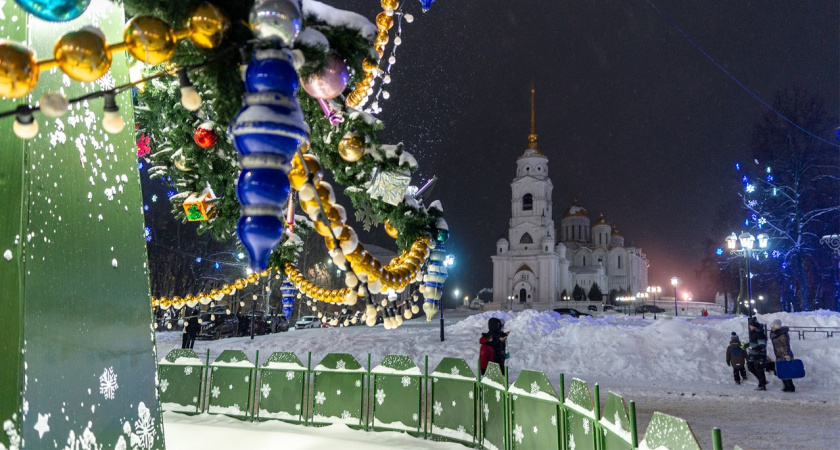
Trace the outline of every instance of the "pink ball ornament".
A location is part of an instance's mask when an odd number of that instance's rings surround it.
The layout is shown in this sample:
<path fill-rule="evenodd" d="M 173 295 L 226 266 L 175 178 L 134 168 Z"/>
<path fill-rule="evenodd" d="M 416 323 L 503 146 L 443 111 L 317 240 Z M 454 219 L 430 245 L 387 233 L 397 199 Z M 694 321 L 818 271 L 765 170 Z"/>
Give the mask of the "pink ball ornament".
<path fill-rule="evenodd" d="M 318 99 L 332 99 L 339 96 L 343 92 L 347 85 L 349 77 L 346 64 L 339 58 L 333 55 L 329 55 L 324 68 L 320 73 L 314 74 L 307 79 L 303 81 L 303 88 L 312 97 Z"/>

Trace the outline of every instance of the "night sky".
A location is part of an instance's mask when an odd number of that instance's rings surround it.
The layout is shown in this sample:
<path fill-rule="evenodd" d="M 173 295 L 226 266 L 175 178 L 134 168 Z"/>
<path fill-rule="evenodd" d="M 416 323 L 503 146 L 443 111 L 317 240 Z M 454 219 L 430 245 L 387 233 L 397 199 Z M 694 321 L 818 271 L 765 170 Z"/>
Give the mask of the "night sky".
<path fill-rule="evenodd" d="M 421 14 L 419 1 L 409 1 L 404 8 L 417 19 L 404 28 L 387 100 L 379 117 L 385 121 L 384 142 L 405 142 L 407 150 L 416 156 L 422 170 L 412 181 L 439 176 L 432 198 L 441 199 L 452 234 L 448 249 L 457 259 L 446 285 L 469 296 L 492 284 L 492 262 L 495 241 L 507 234 L 514 164 L 527 146 L 531 81 L 536 85 L 536 122 L 539 149 L 549 157 L 549 172 L 554 186 L 553 209 L 555 226 L 576 197 L 595 222 L 600 212 L 625 235 L 626 244 L 643 248 L 650 260 L 650 282 L 670 289 L 670 277 L 679 276 L 699 301 L 703 287 L 694 274 L 704 256 L 702 245 L 721 202 L 736 195 L 732 182 L 735 163 L 746 158 L 753 126 L 768 109 L 711 62 L 656 11 L 657 7 L 718 63 L 769 104 L 778 89 L 797 85 L 823 98 L 829 111 L 838 111 L 840 76 L 840 7 L 837 2 L 758 1 L 696 2 L 656 0 L 655 7 L 647 1 L 559 1 L 437 0 L 427 14 Z M 335 6 L 359 12 L 372 19 L 380 9 L 377 1 L 325 1 Z M 738 231 L 740 217 L 732 217 L 732 230 Z"/>

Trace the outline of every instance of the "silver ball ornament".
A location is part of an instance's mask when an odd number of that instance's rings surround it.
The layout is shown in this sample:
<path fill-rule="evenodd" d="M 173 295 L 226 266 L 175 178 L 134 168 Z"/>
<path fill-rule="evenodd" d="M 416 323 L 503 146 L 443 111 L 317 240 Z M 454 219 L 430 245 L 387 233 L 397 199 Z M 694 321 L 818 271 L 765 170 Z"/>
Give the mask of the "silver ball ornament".
<path fill-rule="evenodd" d="M 287 46 L 291 46 L 301 30 L 302 15 L 297 2 L 288 0 L 257 0 L 253 5 L 249 15 L 249 24 L 252 31 L 259 40 L 278 41 Z"/>
<path fill-rule="evenodd" d="M 39 106 L 42 113 L 52 118 L 58 118 L 65 114 L 69 109 L 69 102 L 63 95 L 57 92 L 45 92 L 39 100 Z"/>

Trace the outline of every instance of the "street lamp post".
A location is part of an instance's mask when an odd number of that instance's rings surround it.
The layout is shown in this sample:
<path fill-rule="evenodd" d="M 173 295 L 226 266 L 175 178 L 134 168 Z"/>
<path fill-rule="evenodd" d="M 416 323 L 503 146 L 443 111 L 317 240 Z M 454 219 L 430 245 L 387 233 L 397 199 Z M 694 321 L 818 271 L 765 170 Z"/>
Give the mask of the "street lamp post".
<path fill-rule="evenodd" d="M 636 295 L 637 299 L 641 299 L 642 301 L 642 305 L 643 319 L 646 319 L 645 313 L 646 311 L 646 299 L 648 298 L 648 294 L 643 292 L 641 292 Z"/>
<path fill-rule="evenodd" d="M 679 316 L 678 315 L 677 294 L 677 288 L 679 281 L 678 276 L 677 278 L 676 276 L 671 278 L 671 283 L 674 289 L 674 299 L 675 313 L 675 317 Z"/>
<path fill-rule="evenodd" d="M 661 293 L 661 287 L 659 286 L 648 286 L 647 289 L 647 293 L 648 293 L 652 296 L 653 300 L 653 304 L 654 320 L 658 319 L 657 318 L 656 297 L 657 293 Z"/>
<path fill-rule="evenodd" d="M 758 247 L 760 251 L 767 247 L 769 239 L 768 235 L 764 233 L 760 234 L 756 237 L 746 232 L 737 237 L 734 232 L 726 238 L 727 243 L 727 247 L 732 255 L 737 256 L 743 255 L 746 259 L 747 267 L 748 293 L 748 311 L 749 317 L 753 317 L 753 307 L 754 301 L 752 297 L 751 280 L 752 277 L 750 265 L 750 261 L 752 258 L 752 252 L 756 239 L 758 240 Z M 737 248 L 740 242 L 741 249 Z"/>

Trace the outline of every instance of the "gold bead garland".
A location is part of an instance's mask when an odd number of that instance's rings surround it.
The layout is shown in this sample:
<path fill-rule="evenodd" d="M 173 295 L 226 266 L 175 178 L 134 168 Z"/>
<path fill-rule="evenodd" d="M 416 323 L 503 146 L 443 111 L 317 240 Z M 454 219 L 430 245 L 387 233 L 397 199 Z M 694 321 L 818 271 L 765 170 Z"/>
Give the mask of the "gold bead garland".
<path fill-rule="evenodd" d="M 197 303 L 208 304 L 213 301 L 218 301 L 226 295 L 230 295 L 234 293 L 234 289 L 239 290 L 243 289 L 249 284 L 258 284 L 259 278 L 270 278 L 272 270 L 277 270 L 273 267 L 260 272 L 254 272 L 245 278 L 241 278 L 230 284 L 225 284 L 221 288 L 209 290 L 209 293 L 202 292 L 194 296 L 189 294 L 183 297 L 175 296 L 170 299 L 163 297 L 158 298 L 152 297 L 151 302 L 152 307 L 159 307 L 166 309 L 173 307 L 178 310 L 185 306 L 194 307 Z"/>

